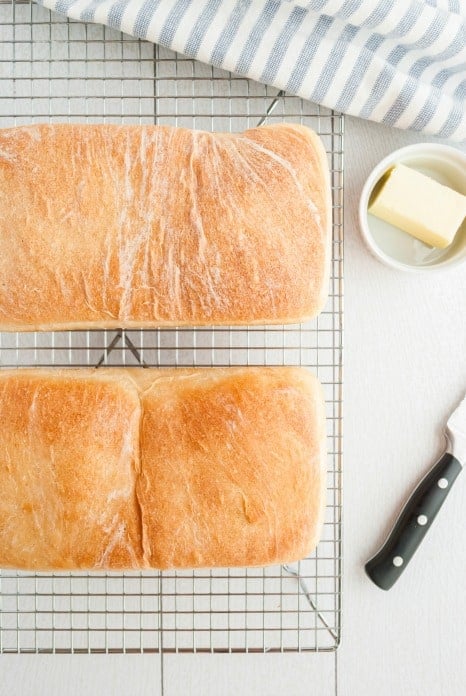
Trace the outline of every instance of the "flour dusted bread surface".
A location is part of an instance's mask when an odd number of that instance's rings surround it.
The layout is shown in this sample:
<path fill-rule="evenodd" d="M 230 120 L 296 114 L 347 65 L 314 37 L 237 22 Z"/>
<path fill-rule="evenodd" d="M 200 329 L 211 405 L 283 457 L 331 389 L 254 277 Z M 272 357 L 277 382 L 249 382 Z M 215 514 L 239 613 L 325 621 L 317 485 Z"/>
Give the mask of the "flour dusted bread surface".
<path fill-rule="evenodd" d="M 330 188 L 326 155 L 319 139 L 310 129 L 294 124 L 281 124 L 251 129 L 242 134 L 210 133 L 166 126 L 133 126 L 56 124 L 0 129 L 0 330 L 33 330 L 178 325 L 280 323 L 298 322 L 316 315 L 322 309 L 327 293 L 330 254 Z"/>
<path fill-rule="evenodd" d="M 137 568 L 142 564 L 141 523 L 134 488 L 140 414 L 140 405 L 137 392 L 123 373 L 112 380 L 102 371 L 22 370 L 0 372 L 0 566 L 26 569 Z"/>
<path fill-rule="evenodd" d="M 0 372 L 0 481 L 0 566 L 35 570 L 169 568 L 262 565 L 294 561 L 306 556 L 316 545 L 321 530 L 324 501 L 324 414 L 321 390 L 315 378 L 302 368 L 262 368 L 190 369 L 21 370 Z"/>

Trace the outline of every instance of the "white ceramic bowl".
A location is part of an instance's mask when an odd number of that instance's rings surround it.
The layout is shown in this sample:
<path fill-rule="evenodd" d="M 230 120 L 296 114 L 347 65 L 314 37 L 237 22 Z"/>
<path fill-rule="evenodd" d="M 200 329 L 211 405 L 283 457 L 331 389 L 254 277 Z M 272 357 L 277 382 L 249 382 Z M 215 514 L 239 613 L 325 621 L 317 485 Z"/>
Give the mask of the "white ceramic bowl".
<path fill-rule="evenodd" d="M 359 217 L 362 236 L 370 251 L 383 263 L 399 270 L 419 272 L 425 272 L 453 266 L 466 261 L 466 221 L 464 221 L 451 245 L 445 249 L 434 249 L 399 229 L 368 213 L 369 201 L 374 188 L 384 174 L 395 165 L 401 163 L 417 170 L 466 195 L 466 154 L 456 148 L 440 144 L 421 143 L 408 146 L 395 151 L 382 160 L 371 172 L 362 190 L 359 206 Z"/>

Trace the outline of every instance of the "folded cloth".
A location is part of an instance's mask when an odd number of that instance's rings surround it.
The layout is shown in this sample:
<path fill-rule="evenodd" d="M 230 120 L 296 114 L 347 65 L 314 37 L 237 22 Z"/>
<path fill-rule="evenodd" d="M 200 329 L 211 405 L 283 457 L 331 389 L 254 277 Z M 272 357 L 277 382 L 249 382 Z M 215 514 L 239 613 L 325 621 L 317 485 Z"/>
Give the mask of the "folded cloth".
<path fill-rule="evenodd" d="M 101 23 L 172 49 L 182 54 L 287 91 L 336 110 L 399 127 L 433 134 L 459 141 L 466 141 L 466 2 L 461 0 L 246 0 L 36 0 L 42 5 L 82 21 Z"/>

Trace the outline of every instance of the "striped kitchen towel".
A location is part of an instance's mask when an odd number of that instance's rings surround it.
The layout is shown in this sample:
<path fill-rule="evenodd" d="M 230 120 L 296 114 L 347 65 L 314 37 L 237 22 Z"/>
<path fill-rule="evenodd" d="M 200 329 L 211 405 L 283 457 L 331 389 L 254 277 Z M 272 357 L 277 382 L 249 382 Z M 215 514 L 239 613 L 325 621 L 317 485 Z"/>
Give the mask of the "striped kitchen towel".
<path fill-rule="evenodd" d="M 110 0 L 36 0 L 43 5 L 81 21 L 101 23 L 170 48 L 185 55 L 274 86 L 334 109 L 394 126 L 434 134 L 459 141 L 466 141 L 466 0 Z"/>

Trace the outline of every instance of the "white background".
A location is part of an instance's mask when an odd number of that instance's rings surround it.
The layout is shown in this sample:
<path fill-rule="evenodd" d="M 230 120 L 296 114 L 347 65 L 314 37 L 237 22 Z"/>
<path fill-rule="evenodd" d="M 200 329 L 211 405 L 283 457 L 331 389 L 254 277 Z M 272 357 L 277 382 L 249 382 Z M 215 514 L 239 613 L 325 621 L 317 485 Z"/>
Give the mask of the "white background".
<path fill-rule="evenodd" d="M 466 265 L 456 270 L 420 276 L 391 271 L 372 258 L 364 248 L 358 231 L 357 204 L 363 182 L 373 165 L 391 150 L 423 139 L 419 136 L 348 118 L 345 139 L 345 297 L 344 576 L 342 645 L 336 654 L 215 656 L 207 655 L 164 656 L 162 676 L 159 656 L 0 656 L 0 696 L 52 696 L 56 695 L 123 696 L 158 694 L 173 696 L 180 694 L 270 696 L 329 696 L 337 693 L 342 696 L 463 696 L 466 692 L 466 516 L 466 476 L 459 477 L 445 506 L 410 566 L 393 590 L 384 593 L 369 582 L 363 571 L 364 562 L 378 547 L 408 492 L 443 449 L 442 424 L 466 388 Z"/>

